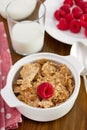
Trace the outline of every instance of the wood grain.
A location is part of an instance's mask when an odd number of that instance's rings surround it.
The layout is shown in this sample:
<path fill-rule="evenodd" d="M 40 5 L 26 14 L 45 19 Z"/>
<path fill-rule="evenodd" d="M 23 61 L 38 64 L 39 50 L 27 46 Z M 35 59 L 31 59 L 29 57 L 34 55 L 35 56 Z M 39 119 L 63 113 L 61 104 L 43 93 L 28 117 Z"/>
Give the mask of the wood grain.
<path fill-rule="evenodd" d="M 45 122 L 45 123 L 33 121 L 29 119 L 25 118 L 27 117 L 22 116 L 23 118 L 23 122 L 19 124 L 19 126 L 17 130 L 87 130 L 87 95 L 85 91 L 84 82 L 81 76 L 81 86 L 78 97 L 73 107 L 69 113 L 63 117 L 54 121 L 49 122 Z M 65 55 L 63 56 L 69 55 L 70 50 L 71 46 L 72 45 L 68 45 L 60 42 L 56 40 L 50 36 L 46 33 L 45 32 L 44 48 L 43 46 L 42 52 L 50 52 L 55 53 L 61 55 Z M 0 16 L 0 21 L 3 21 L 5 26 L 6 31 L 9 44 L 9 47 L 11 52 L 13 64 L 17 61 L 23 57 L 24 56 L 19 55 L 14 52 L 12 48 L 11 41 L 9 34 L 7 23 L 7 21 Z"/>

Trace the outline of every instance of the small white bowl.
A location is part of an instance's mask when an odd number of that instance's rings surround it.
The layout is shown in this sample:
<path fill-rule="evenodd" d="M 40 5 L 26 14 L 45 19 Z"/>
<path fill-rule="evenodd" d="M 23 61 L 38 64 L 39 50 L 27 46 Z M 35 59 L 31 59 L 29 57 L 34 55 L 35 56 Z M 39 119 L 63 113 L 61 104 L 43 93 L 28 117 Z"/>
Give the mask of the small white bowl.
<path fill-rule="evenodd" d="M 38 54 L 33 54 L 29 56 L 27 56 L 23 58 L 14 64 L 10 71 L 9 72 L 7 79 L 7 83 L 5 87 L 1 90 L 1 94 L 3 98 L 10 107 L 16 107 L 19 111 L 22 114 L 26 117 L 33 120 L 38 121 L 39 121 L 43 122 L 50 121 L 57 119 L 63 116 L 69 112 L 73 106 L 78 95 L 80 87 L 80 74 L 83 68 L 83 67 L 74 56 L 68 55 L 70 56 L 61 56 L 56 54 L 48 53 L 36 53 Z M 57 106 L 50 108 L 38 108 L 30 106 L 18 100 L 13 91 L 12 86 L 13 81 L 15 76 L 20 68 L 25 64 L 31 62 L 41 59 L 42 58 L 46 58 L 50 60 L 57 61 L 55 62 L 66 64 L 71 71 L 74 77 L 75 82 L 75 86 L 74 90 L 72 94 L 69 98 L 69 99 L 64 102 L 58 106 Z"/>

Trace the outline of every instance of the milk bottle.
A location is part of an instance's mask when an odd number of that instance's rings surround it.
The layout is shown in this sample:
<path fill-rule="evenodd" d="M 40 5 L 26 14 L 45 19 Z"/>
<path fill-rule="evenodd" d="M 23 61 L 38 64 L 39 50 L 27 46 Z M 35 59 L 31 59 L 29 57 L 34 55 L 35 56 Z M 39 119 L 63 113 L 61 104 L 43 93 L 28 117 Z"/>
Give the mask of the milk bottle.
<path fill-rule="evenodd" d="M 44 30 L 45 24 L 45 7 L 43 3 L 42 4 L 40 0 L 14 0 L 8 5 L 7 10 L 7 20 L 10 34 L 12 43 L 12 46 L 15 52 L 22 55 L 27 55 L 41 51 L 42 48 L 44 43 L 44 36 L 45 28 Z M 32 16 L 32 19 L 30 19 L 30 16 Z M 39 11 L 41 8 L 41 12 Z"/>
<path fill-rule="evenodd" d="M 23 22 L 15 24 L 13 28 L 12 29 L 12 34 L 11 34 L 12 36 L 13 48 L 17 53 L 21 54 L 26 55 L 40 51 L 42 49 L 44 41 L 44 31 L 43 27 L 42 27 L 36 22 L 29 22 L 25 21 L 27 22 Z"/>
<path fill-rule="evenodd" d="M 19 20 L 25 18 L 31 14 L 32 14 L 33 10 L 34 11 L 37 1 L 38 0 L 14 0 L 14 2 L 9 3 L 7 7 L 8 8 L 7 11 L 10 17 L 16 20 Z"/>

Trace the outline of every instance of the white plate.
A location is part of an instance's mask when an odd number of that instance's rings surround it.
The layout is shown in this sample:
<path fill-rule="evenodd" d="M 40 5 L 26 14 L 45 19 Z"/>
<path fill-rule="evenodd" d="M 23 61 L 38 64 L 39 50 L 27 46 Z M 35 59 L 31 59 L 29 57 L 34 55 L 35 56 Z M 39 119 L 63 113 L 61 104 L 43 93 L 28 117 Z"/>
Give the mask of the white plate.
<path fill-rule="evenodd" d="M 74 43 L 78 41 L 83 42 L 86 46 L 87 44 L 87 39 L 84 33 L 84 29 L 81 29 L 81 32 L 76 34 L 73 33 L 68 30 L 69 31 L 62 31 L 58 29 L 57 29 L 56 25 L 58 21 L 56 19 L 55 21 L 54 15 L 54 11 L 60 7 L 62 5 L 63 1 L 64 0 L 46 0 L 44 3 L 46 7 L 46 18 L 45 29 L 47 33 L 55 39 L 61 42 L 72 45 Z"/>

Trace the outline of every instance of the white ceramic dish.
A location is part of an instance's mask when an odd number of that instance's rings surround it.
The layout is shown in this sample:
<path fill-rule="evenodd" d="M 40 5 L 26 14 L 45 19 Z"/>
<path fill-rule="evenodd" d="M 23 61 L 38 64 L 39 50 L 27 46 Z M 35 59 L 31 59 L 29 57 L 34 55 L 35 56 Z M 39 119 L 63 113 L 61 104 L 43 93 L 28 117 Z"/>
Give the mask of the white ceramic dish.
<path fill-rule="evenodd" d="M 87 45 L 86 47 L 83 43 L 79 42 L 76 42 L 78 43 L 73 44 L 71 49 L 70 54 L 77 58 L 81 63 L 83 63 L 84 68 L 82 72 L 81 71 L 81 75 L 83 76 L 86 92 L 87 94 Z"/>
<path fill-rule="evenodd" d="M 80 87 L 80 74 L 83 68 L 83 66 L 79 63 L 75 57 L 71 56 L 61 56 L 56 54 L 48 53 L 36 53 L 38 54 L 33 54 L 29 56 L 23 58 L 13 65 L 13 66 L 9 72 L 7 79 L 7 82 L 5 87 L 1 90 L 1 94 L 3 98 L 7 103 L 10 107 L 15 107 L 26 117 L 33 120 L 45 122 L 46 121 L 51 121 L 59 118 L 63 116 L 69 112 L 73 106 L 78 95 Z M 70 69 L 74 77 L 75 81 L 75 88 L 72 94 L 69 99 L 65 102 L 58 106 L 57 106 L 50 108 L 42 109 L 44 108 L 37 108 L 29 106 L 22 102 L 18 100 L 16 96 L 14 94 L 12 88 L 12 84 L 15 76 L 20 68 L 26 63 L 32 62 L 36 60 L 41 59 L 41 58 L 45 58 L 56 61 L 57 62 L 63 63 L 67 65 Z"/>
<path fill-rule="evenodd" d="M 49 1 L 51 0 L 46 0 L 44 3 L 46 7 L 46 16 L 45 29 L 47 33 L 55 39 L 64 43 L 72 45 L 74 43 L 78 41 L 85 43 L 87 46 L 87 39 L 84 34 L 84 30 L 82 29 L 81 28 L 81 32 L 76 34 L 72 33 L 69 31 L 62 31 L 57 29 L 56 25 L 57 21 L 55 20 L 53 15 L 56 9 L 57 9 L 62 5 L 63 1 L 64 0 L 53 0 Z M 40 11 L 41 13 L 41 8 Z"/>

